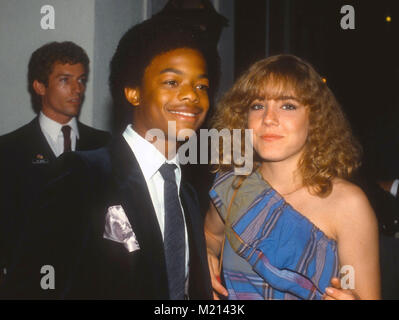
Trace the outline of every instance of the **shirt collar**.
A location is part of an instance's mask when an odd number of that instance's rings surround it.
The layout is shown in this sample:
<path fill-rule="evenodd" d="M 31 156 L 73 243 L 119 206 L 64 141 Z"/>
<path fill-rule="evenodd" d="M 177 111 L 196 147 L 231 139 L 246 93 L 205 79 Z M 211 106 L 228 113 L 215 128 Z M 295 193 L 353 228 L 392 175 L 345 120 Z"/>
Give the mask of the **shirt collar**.
<path fill-rule="evenodd" d="M 61 124 L 53 120 L 48 117 L 42 112 L 40 112 L 39 117 L 39 122 L 40 126 L 42 129 L 44 131 L 50 136 L 53 141 L 56 141 L 60 133 L 63 126 L 68 125 L 71 127 L 71 130 L 75 135 L 79 140 L 79 132 L 76 118 L 74 116 L 68 123 L 62 124 Z"/>
<path fill-rule="evenodd" d="M 178 173 L 180 176 L 180 167 L 178 159 L 178 153 L 172 160 L 167 160 L 165 156 L 152 144 L 136 132 L 134 130 L 131 124 L 127 126 L 127 127 L 123 133 L 123 136 L 129 145 L 135 156 L 138 162 L 143 173 L 144 177 L 147 181 L 153 177 L 153 176 L 165 162 L 177 165 Z"/>

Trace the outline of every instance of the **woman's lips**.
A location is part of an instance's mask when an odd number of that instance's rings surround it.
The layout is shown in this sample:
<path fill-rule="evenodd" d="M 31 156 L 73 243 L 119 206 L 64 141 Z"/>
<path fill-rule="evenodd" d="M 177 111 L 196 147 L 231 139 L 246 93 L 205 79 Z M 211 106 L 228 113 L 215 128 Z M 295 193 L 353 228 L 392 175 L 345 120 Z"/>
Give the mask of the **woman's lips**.
<path fill-rule="evenodd" d="M 266 135 L 262 135 L 261 138 L 263 140 L 269 142 L 281 139 L 282 137 L 283 139 L 283 136 L 272 134 L 268 134 Z"/>

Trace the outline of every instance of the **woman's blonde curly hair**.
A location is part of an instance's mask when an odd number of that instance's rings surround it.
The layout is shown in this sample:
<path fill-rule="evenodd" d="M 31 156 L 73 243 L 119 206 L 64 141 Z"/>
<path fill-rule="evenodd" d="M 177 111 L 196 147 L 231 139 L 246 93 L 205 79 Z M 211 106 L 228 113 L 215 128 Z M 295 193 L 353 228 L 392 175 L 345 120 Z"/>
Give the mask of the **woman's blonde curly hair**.
<path fill-rule="evenodd" d="M 236 81 L 234 85 L 223 97 L 219 103 L 215 114 L 211 121 L 211 126 L 219 131 L 227 127 L 232 133 L 232 129 L 246 129 L 249 109 L 254 100 L 263 98 L 270 99 L 275 99 L 282 96 L 292 95 L 308 109 L 309 121 L 309 127 L 308 136 L 304 151 L 298 165 L 298 170 L 302 177 L 303 184 L 313 194 L 323 197 L 328 196 L 332 190 L 332 181 L 333 177 L 349 178 L 354 169 L 360 165 L 361 147 L 353 135 L 349 124 L 339 104 L 330 89 L 310 64 L 293 55 L 277 55 L 259 61 L 254 64 Z M 219 163 L 215 171 L 226 171 L 234 168 L 237 164 L 223 164 L 223 147 L 220 143 L 219 150 Z M 241 145 L 243 154 L 244 146 L 243 135 L 242 133 Z M 255 170 L 259 166 L 259 162 L 254 165 Z"/>

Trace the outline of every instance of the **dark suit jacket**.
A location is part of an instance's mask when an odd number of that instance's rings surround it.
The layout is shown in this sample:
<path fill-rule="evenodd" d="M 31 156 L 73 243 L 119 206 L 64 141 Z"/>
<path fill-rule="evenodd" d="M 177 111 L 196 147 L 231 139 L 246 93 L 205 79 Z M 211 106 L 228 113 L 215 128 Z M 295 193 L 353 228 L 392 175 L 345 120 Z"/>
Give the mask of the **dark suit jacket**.
<path fill-rule="evenodd" d="M 21 233 L 25 232 L 22 227 L 26 222 L 26 215 L 34 200 L 37 199 L 38 193 L 48 181 L 52 166 L 56 158 L 40 128 L 38 117 L 31 121 L 31 122 L 15 131 L 0 137 L 0 270 L 6 269 L 8 273 L 12 267 L 15 250 L 19 244 Z M 92 128 L 78 122 L 79 133 L 80 137 L 76 146 L 77 150 L 87 150 L 99 148 L 108 143 L 111 137 L 109 133 Z M 0 279 L 0 289 L 1 287 L 5 279 Z"/>
<path fill-rule="evenodd" d="M 43 197 L 35 220 L 30 223 L 31 234 L 27 236 L 25 243 L 25 252 L 38 252 L 30 257 L 24 257 L 22 264 L 32 266 L 36 273 L 36 278 L 28 275 L 28 279 L 34 279 L 32 285 L 38 287 L 40 280 L 39 267 L 44 264 L 49 264 L 55 267 L 56 290 L 39 290 L 39 298 L 98 298 L 121 299 L 169 299 L 168 288 L 162 236 L 145 180 L 132 151 L 123 138 L 119 137 L 107 147 L 92 151 L 71 153 L 60 157 L 57 163 L 60 174 L 49 186 Z M 181 198 L 187 224 L 190 256 L 189 261 L 189 299 L 211 299 L 211 288 L 203 229 L 203 222 L 195 192 L 182 178 L 181 187 Z M 136 235 L 140 249 L 130 253 L 122 244 L 103 238 L 106 214 L 109 207 L 116 205 L 122 206 Z M 66 199 L 61 208 L 57 205 L 62 198 Z M 35 238 L 35 234 L 42 234 L 41 239 Z M 21 280 L 21 274 L 14 277 Z"/>

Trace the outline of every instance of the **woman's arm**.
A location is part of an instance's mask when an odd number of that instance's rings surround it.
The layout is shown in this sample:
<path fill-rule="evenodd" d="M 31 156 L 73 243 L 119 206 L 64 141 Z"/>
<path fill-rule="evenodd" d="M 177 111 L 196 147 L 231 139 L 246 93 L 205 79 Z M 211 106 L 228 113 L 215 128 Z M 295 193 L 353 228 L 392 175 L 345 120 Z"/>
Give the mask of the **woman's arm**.
<path fill-rule="evenodd" d="M 326 290 L 327 298 L 340 299 L 351 299 L 355 298 L 366 299 L 380 299 L 380 279 L 379 256 L 378 231 L 376 217 L 372 208 L 367 198 L 361 189 L 354 185 L 346 182 L 338 186 L 340 199 L 336 201 L 337 205 L 335 230 L 337 235 L 338 253 L 341 267 L 350 265 L 349 270 L 353 270 L 354 282 L 354 288 L 350 291 L 345 289 L 345 283 L 335 280 L 332 281 L 333 288 L 330 293 Z M 345 280 L 352 276 L 352 272 L 350 271 L 344 278 Z M 344 288 L 340 289 L 340 285 Z"/>
<path fill-rule="evenodd" d="M 215 292 L 213 293 L 215 301 L 219 299 L 217 293 L 227 296 L 228 294 L 226 289 L 222 286 L 220 282 L 219 261 L 219 257 L 220 255 L 224 237 L 224 223 L 218 213 L 212 202 L 211 201 L 210 206 L 205 218 L 204 231 L 206 240 L 208 260 L 212 285 Z"/>

